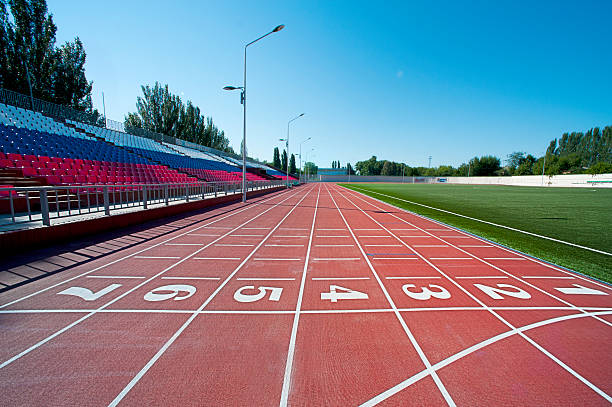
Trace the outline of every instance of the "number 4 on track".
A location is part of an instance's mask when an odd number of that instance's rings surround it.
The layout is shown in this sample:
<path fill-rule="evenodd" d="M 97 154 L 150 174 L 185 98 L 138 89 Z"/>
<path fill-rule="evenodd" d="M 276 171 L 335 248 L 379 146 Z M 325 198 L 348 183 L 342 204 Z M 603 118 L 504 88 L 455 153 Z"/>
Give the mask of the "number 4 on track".
<path fill-rule="evenodd" d="M 330 292 L 325 292 L 321 293 L 321 300 L 329 300 L 332 302 L 337 302 L 338 300 L 357 299 L 367 299 L 369 298 L 367 294 L 347 288 L 336 285 L 330 285 Z"/>

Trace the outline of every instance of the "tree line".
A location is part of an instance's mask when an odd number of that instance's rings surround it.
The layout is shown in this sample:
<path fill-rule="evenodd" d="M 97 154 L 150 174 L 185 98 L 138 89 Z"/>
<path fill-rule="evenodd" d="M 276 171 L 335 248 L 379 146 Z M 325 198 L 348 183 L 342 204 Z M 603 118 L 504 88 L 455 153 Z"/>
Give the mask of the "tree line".
<path fill-rule="evenodd" d="M 602 131 L 597 127 L 591 129 L 584 133 L 580 132 L 564 133 L 561 138 L 552 140 L 545 154 L 539 157 L 523 152 L 514 152 L 508 155 L 504 167 L 500 158 L 490 155 L 475 157 L 455 168 L 449 165 L 442 165 L 438 167 L 411 167 L 403 163 L 384 160 L 378 161 L 376 155 L 365 161 L 356 162 L 355 168 L 360 175 L 417 176 L 442 177 L 447 176 L 500 176 L 523 175 L 548 175 L 588 173 L 592 174 L 605 173 L 612 173 L 612 126 L 605 126 Z"/>
<path fill-rule="evenodd" d="M 159 82 L 155 82 L 154 86 L 146 85 L 141 86 L 143 95 L 137 97 L 136 112 L 130 112 L 125 117 L 126 130 L 133 128 L 141 128 L 223 151 L 234 153 L 233 149 L 229 145 L 229 141 L 224 132 L 215 125 L 211 117 L 205 117 L 200 108 L 188 100 L 186 105 L 180 96 L 172 93 L 167 84 L 162 86 Z"/>
<path fill-rule="evenodd" d="M 85 73 L 86 52 L 83 44 L 78 36 L 72 41 L 56 46 L 56 37 L 57 27 L 53 20 L 53 15 L 48 12 L 46 0 L 1 0 L 0 5 L 0 87 L 30 96 L 30 84 L 33 97 L 93 114 L 99 114 L 93 107 L 91 95 L 93 82 L 87 80 Z"/>
<path fill-rule="evenodd" d="M 275 146 L 273 154 L 272 166 L 286 171 L 287 167 L 287 152 L 284 148 L 281 155 L 279 148 Z M 294 154 L 291 154 L 289 161 L 289 174 L 297 174 L 298 170 L 296 166 L 296 159 Z"/>

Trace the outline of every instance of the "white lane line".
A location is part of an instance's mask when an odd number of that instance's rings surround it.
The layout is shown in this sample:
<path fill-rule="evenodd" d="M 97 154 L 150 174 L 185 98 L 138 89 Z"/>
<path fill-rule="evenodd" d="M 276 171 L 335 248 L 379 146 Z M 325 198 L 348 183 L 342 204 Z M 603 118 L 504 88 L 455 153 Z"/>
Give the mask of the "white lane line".
<path fill-rule="evenodd" d="M 431 260 L 467 260 L 474 259 L 471 257 L 432 257 L 428 259 Z"/>
<path fill-rule="evenodd" d="M 330 228 L 330 229 L 323 228 L 319 228 L 315 230 L 320 231 L 346 231 L 346 229 L 345 228 L 337 229 Z"/>
<path fill-rule="evenodd" d="M 216 277 L 201 277 L 181 276 L 162 276 L 161 279 L 176 280 L 219 280 L 222 278 Z"/>
<path fill-rule="evenodd" d="M 112 401 L 108 407 L 113 407 L 117 405 L 138 382 L 174 342 L 179 336 L 191 323 L 197 316 L 227 284 L 235 275 L 247 262 L 272 234 L 299 205 L 306 197 L 310 192 L 309 190 L 276 225 L 266 236 L 235 269 L 215 290 L 207 299 L 183 324 L 157 352 L 146 364 L 132 379 Z M 254 219 L 252 217 L 247 223 Z M 270 208 L 275 208 L 275 206 Z"/>
<path fill-rule="evenodd" d="M 306 245 L 302 244 L 266 244 L 265 247 L 303 247 Z"/>
<path fill-rule="evenodd" d="M 166 246 L 202 246 L 205 244 L 201 243 L 167 243 Z"/>
<path fill-rule="evenodd" d="M 320 238 L 348 238 L 351 236 L 345 235 L 318 235 L 315 237 Z"/>
<path fill-rule="evenodd" d="M 193 233 L 189 233 L 188 236 L 206 237 L 214 237 L 221 236 L 218 234 L 209 234 Z"/>
<path fill-rule="evenodd" d="M 228 236 L 233 237 L 262 237 L 266 235 L 252 234 L 233 234 Z"/>
<path fill-rule="evenodd" d="M 237 280 L 244 281 L 293 281 L 296 279 L 294 278 L 270 278 L 263 277 L 259 278 L 237 278 Z"/>
<path fill-rule="evenodd" d="M 359 235 L 356 237 L 363 238 L 389 238 L 389 236 L 373 235 Z"/>
<path fill-rule="evenodd" d="M 369 228 L 356 228 L 352 230 L 357 231 L 379 231 L 383 229 L 375 228 L 377 229 Z M 343 230 L 345 230 L 344 228 Z"/>
<path fill-rule="evenodd" d="M 268 230 L 271 228 L 263 227 L 243 227 L 245 228 L 241 228 L 241 230 Z"/>
<path fill-rule="evenodd" d="M 134 258 L 139 259 L 180 259 L 180 257 L 176 256 L 134 256 Z"/>
<path fill-rule="evenodd" d="M 373 256 L 372 258 L 376 260 L 418 260 L 418 257 L 379 257 Z"/>
<path fill-rule="evenodd" d="M 87 278 L 91 278 L 110 279 L 144 279 L 147 277 L 143 276 L 115 276 L 95 275 L 89 275 L 85 277 Z"/>
<path fill-rule="evenodd" d="M 287 406 L 291 380 L 292 369 L 295 351 L 295 347 L 302 305 L 310 255 L 315 228 L 315 223 L 318 211 L 319 200 L 321 188 L 321 184 L 319 183 L 316 202 L 310 231 L 307 251 L 301 278 L 296 307 L 292 327 L 283 381 L 280 403 L 280 407 L 285 407 Z"/>
<path fill-rule="evenodd" d="M 400 236 L 400 238 L 428 238 L 432 236 L 424 235 L 402 235 L 404 236 Z"/>
<path fill-rule="evenodd" d="M 482 259 L 489 260 L 510 260 L 525 261 L 526 259 L 520 257 L 504 258 L 497 258 L 489 257 L 485 257 Z"/>
<path fill-rule="evenodd" d="M 239 258 L 231 257 L 195 257 L 192 259 L 197 260 L 239 260 L 242 258 L 238 257 Z"/>
<path fill-rule="evenodd" d="M 397 231 L 415 231 L 419 229 L 414 228 L 390 228 L 390 230 Z M 381 230 L 383 229 L 378 229 Z"/>
<path fill-rule="evenodd" d="M 279 230 L 294 230 L 307 231 L 310 229 L 304 228 L 279 228 Z"/>
<path fill-rule="evenodd" d="M 482 306 L 495 317 L 507 326 L 514 330 L 518 329 L 512 324 L 496 312 L 492 310 L 483 302 L 429 261 L 416 251 L 413 251 L 418 255 L 424 259 L 427 263 L 476 302 Z M 557 358 L 530 338 L 521 332 L 518 332 L 519 335 L 563 368 L 568 372 L 573 375 L 596 392 L 600 391 L 598 388 Z M 538 287 L 511 274 L 502 269 L 491 264 L 482 259 L 476 257 L 476 259 L 505 274 L 565 304 L 570 306 L 579 312 L 586 313 L 586 311 L 543 290 Z M 607 325 L 612 326 L 610 322 L 597 316 L 592 317 Z M 379 223 L 367 213 L 361 209 L 362 213 L 369 217 L 377 223 Z M 443 241 L 463 252 L 468 253 L 464 250 L 458 248 L 447 241 Z M 407 223 L 409 222 L 392 214 L 394 217 Z M 368 203 L 365 199 L 358 197 L 362 201 Z M 411 248 L 407 243 L 406 248 Z M 368 204 L 376 208 L 376 205 Z M 352 204 L 359 209 L 356 204 Z"/>
<path fill-rule="evenodd" d="M 388 197 L 394 199 L 410 203 L 412 204 L 447 213 L 457 216 L 483 223 L 502 228 L 541 238 L 572 246 L 607 255 L 612 256 L 612 253 L 607 252 L 569 242 L 564 241 L 522 230 L 503 225 L 502 225 L 487 221 L 452 212 L 411 201 L 385 194 L 360 188 L 354 188 L 364 191 Z"/>
<path fill-rule="evenodd" d="M 349 261 L 360 260 L 360 258 L 314 258 L 311 260 L 316 261 Z"/>
<path fill-rule="evenodd" d="M 316 247 L 354 247 L 354 245 L 352 244 L 317 244 Z"/>
<path fill-rule="evenodd" d="M 364 246 L 373 247 L 403 247 L 402 245 L 388 244 L 364 244 Z"/>
<path fill-rule="evenodd" d="M 458 235 L 456 236 L 439 236 L 437 237 L 444 238 L 457 238 L 466 239 L 473 238 L 470 236 L 464 236 Z"/>
<path fill-rule="evenodd" d="M 427 372 L 432 378 L 447 403 L 451 406 L 455 406 L 455 403 L 436 373 L 432 368 L 432 366 L 429 360 L 418 343 L 412 332 L 408 327 L 390 295 L 368 257 L 355 235 L 352 231 L 346 219 L 342 213 L 331 193 L 330 197 L 339 213 L 349 230 L 362 255 L 373 274 L 373 275 L 387 300 L 389 304 L 394 310 L 395 315 L 405 332 L 426 368 Z M 350 201 L 357 209 L 358 209 L 376 222 L 379 226 L 384 227 L 371 216 Z M 340 194 L 343 198 L 347 199 L 344 195 Z"/>
<path fill-rule="evenodd" d="M 252 260 L 257 261 L 300 261 L 303 259 L 297 258 L 255 258 Z"/>
<path fill-rule="evenodd" d="M 519 328 L 515 328 L 492 337 L 469 347 L 439 362 L 432 366 L 433 370 L 437 371 L 479 350 L 499 341 L 514 335 L 519 335 L 526 338 L 524 332 L 543 326 L 572 319 L 581 318 L 597 315 L 611 315 L 612 311 L 604 311 L 585 314 L 572 314 L 541 321 L 528 325 Z M 423 370 L 360 405 L 369 407 L 376 405 L 429 375 L 427 370 Z M 579 375 L 579 379 L 603 398 L 612 403 L 612 397 L 611 397 Z M 560 361 L 569 369 L 572 369 Z"/>
<path fill-rule="evenodd" d="M 490 248 L 495 247 L 497 246 L 491 245 L 458 245 L 458 247 L 471 248 Z"/>
<path fill-rule="evenodd" d="M 98 308 L 94 311 L 87 314 L 50 335 L 16 355 L 1 364 L 0 365 L 0 370 L 16 360 L 29 353 L 75 326 L 81 322 L 96 314 L 100 310 L 104 309 L 160 276 L 194 256 L 225 236 L 232 232 L 231 230 L 224 235 L 219 237 L 208 245 L 198 249 L 194 252 L 178 261 L 172 264 L 161 271 L 114 298 Z M 243 223 L 239 227 L 245 225 L 261 216 L 297 194 L 293 194 Z"/>
<path fill-rule="evenodd" d="M 506 279 L 509 277 L 507 276 L 455 276 L 452 278 L 461 279 Z"/>
<path fill-rule="evenodd" d="M 450 247 L 447 245 L 413 245 L 413 247 L 431 248 Z"/>
<path fill-rule="evenodd" d="M 388 277 L 385 277 L 385 279 L 392 280 L 398 279 L 396 280 L 405 279 L 409 280 L 412 279 L 438 279 L 442 278 L 439 276 L 405 276 L 407 277 L 399 276 L 392 276 Z"/>
<path fill-rule="evenodd" d="M 443 229 L 427 228 L 424 230 L 431 231 L 454 231 L 451 229 L 447 229 L 449 228 Z"/>
<path fill-rule="evenodd" d="M 523 276 L 520 278 L 529 279 L 575 279 L 574 277 L 568 276 Z"/>
<path fill-rule="evenodd" d="M 271 238 L 307 238 L 307 236 L 293 235 L 276 235 Z"/>
<path fill-rule="evenodd" d="M 251 209 L 256 208 L 267 202 L 282 196 L 289 194 L 289 197 L 281 201 L 282 202 L 295 195 L 284 191 L 279 194 L 273 196 L 269 198 L 257 202 L 252 206 L 248 206 L 223 216 L 220 218 L 196 227 L 185 232 L 169 238 L 163 241 L 153 245 L 147 246 L 140 250 L 99 266 L 92 270 L 90 270 L 54 284 L 17 299 L 4 304 L 0 305 L 0 309 L 4 308 L 39 294 L 55 288 L 59 286 L 107 267 L 164 244 L 171 241 L 187 235 L 198 235 L 195 232 L 204 228 L 209 225 L 216 223 Z M 213 236 L 220 236 L 218 235 L 210 235 Z"/>
<path fill-rule="evenodd" d="M 252 244 L 215 244 L 215 246 L 224 247 L 252 247 L 256 245 Z"/>
<path fill-rule="evenodd" d="M 208 229 L 228 229 L 226 230 L 235 229 L 231 227 L 214 226 L 209 226 L 205 228 Z"/>
<path fill-rule="evenodd" d="M 336 280 L 370 280 L 370 278 L 368 277 L 314 277 L 310 280 L 317 281 Z"/>

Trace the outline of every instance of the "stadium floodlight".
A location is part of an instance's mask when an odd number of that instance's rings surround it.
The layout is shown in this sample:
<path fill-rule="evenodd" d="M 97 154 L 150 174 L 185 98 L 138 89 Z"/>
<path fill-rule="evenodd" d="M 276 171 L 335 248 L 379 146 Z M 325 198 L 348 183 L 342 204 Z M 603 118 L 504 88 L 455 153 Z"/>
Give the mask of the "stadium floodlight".
<path fill-rule="evenodd" d="M 287 156 L 286 168 L 287 178 L 287 188 L 289 188 L 289 156 L 290 158 L 289 151 L 289 127 L 291 123 L 292 122 L 304 116 L 304 113 L 302 113 L 288 121 L 287 130 L 286 146 Z"/>
<path fill-rule="evenodd" d="M 244 63 L 243 82 L 243 86 L 239 87 L 233 86 L 225 86 L 223 89 L 228 91 L 241 89 L 241 103 L 243 106 L 243 127 L 242 154 L 243 161 L 242 172 L 242 202 L 246 202 L 246 150 L 246 137 L 247 131 L 246 118 L 247 72 L 247 48 L 251 45 L 273 33 L 280 32 L 285 26 L 281 24 L 277 26 L 271 31 L 264 35 L 248 43 L 244 47 Z"/>
<path fill-rule="evenodd" d="M 311 137 L 308 137 L 308 138 L 299 143 L 299 149 L 300 167 L 299 165 L 300 171 L 300 180 L 302 177 L 302 158 L 301 147 L 303 143 L 308 141 L 311 140 Z"/>

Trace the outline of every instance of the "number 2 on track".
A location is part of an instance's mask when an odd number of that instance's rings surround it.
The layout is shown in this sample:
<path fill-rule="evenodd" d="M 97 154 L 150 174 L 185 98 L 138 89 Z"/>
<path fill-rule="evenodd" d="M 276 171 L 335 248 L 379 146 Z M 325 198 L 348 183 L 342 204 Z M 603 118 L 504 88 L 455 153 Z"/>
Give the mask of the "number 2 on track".
<path fill-rule="evenodd" d="M 325 292 L 321 293 L 321 300 L 329 300 L 332 302 L 337 302 L 338 300 L 357 299 L 367 299 L 369 298 L 367 294 L 347 288 L 336 285 L 330 285 L 330 292 Z"/>

